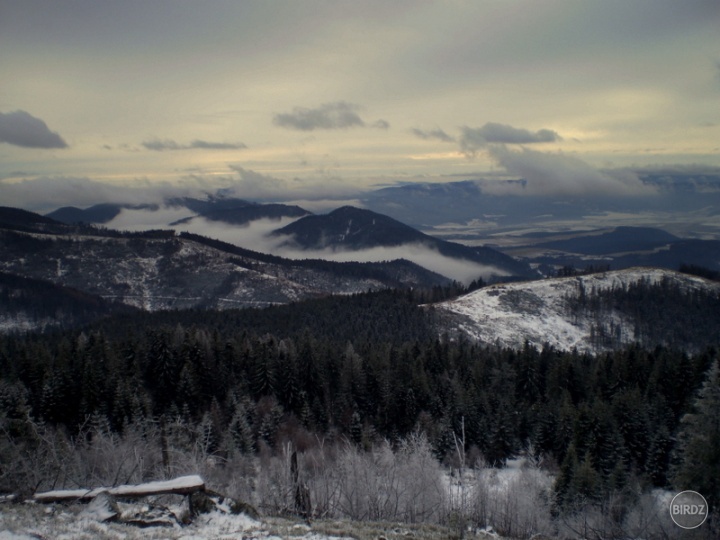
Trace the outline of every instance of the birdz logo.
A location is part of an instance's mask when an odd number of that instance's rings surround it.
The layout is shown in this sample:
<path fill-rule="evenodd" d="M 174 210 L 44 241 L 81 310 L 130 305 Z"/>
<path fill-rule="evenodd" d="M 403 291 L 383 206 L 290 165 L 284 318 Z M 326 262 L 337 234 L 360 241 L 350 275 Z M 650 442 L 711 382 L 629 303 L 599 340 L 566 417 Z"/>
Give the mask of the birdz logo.
<path fill-rule="evenodd" d="M 677 494 L 672 500 L 670 504 L 670 515 L 675 524 L 684 529 L 693 529 L 698 527 L 704 523 L 707 518 L 708 512 L 708 507 L 707 502 L 703 496 L 697 492 L 688 490 Z"/>

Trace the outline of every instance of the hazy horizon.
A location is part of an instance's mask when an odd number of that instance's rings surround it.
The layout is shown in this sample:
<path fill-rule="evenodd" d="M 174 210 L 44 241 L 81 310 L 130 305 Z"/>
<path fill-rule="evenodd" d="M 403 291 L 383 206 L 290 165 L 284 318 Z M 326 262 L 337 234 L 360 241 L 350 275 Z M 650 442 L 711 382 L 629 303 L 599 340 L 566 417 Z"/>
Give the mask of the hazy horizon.
<path fill-rule="evenodd" d="M 440 183 L 465 179 L 483 180 L 486 193 L 525 196 L 653 198 L 657 190 L 640 181 L 640 171 L 681 170 L 718 176 L 720 169 L 720 108 L 720 52 L 716 42 L 720 9 L 714 1 L 554 2 L 417 2 L 259 2 L 53 2 L 1 3 L 0 34 L 4 80 L 0 96 L 0 200 L 5 204 L 41 210 L 70 204 L 83 207 L 100 202 L 143 202 L 168 196 L 226 192 L 250 200 L 355 200 L 370 189 L 412 182 Z M 501 180 L 526 179 L 522 190 Z"/>

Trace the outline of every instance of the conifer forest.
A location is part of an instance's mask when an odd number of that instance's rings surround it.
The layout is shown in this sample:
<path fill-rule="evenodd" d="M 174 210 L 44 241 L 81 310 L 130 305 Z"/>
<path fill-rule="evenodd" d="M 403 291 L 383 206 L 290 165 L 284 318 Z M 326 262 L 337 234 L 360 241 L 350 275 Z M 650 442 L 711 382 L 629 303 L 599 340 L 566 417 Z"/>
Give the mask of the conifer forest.
<path fill-rule="evenodd" d="M 263 512 L 282 514 L 296 511 L 284 469 L 289 451 L 300 455 L 300 473 L 310 487 L 313 516 L 441 522 L 462 519 L 482 527 L 491 521 L 500 533 L 519 538 L 541 530 L 554 534 L 575 530 L 578 515 L 595 516 L 589 536 L 626 535 L 652 490 L 691 487 L 704 494 L 711 508 L 720 501 L 720 377 L 717 348 L 708 346 L 692 356 L 680 348 L 635 346 L 597 355 L 528 346 L 514 350 L 474 342 L 448 334 L 438 337 L 434 309 L 418 306 L 419 294 L 443 298 L 458 291 L 438 288 L 428 292 L 386 291 L 320 299 L 267 309 L 215 311 L 195 310 L 120 314 L 77 330 L 5 335 L 0 340 L 0 427 L 2 431 L 0 491 L 13 492 L 135 482 L 199 470 L 227 492 L 254 503 Z M 461 487 L 470 473 L 476 485 L 487 471 L 499 471 L 519 458 L 523 461 L 522 481 L 511 497 L 533 494 L 527 507 L 501 511 L 475 488 L 472 504 L 448 501 L 471 493 L 438 487 L 441 477 Z M 411 467 L 397 478 L 421 483 L 394 487 L 402 504 L 372 504 L 371 494 L 358 495 L 354 489 L 372 490 L 369 476 L 384 477 L 392 467 Z M 363 478 L 349 478 L 348 460 L 364 471 Z"/>

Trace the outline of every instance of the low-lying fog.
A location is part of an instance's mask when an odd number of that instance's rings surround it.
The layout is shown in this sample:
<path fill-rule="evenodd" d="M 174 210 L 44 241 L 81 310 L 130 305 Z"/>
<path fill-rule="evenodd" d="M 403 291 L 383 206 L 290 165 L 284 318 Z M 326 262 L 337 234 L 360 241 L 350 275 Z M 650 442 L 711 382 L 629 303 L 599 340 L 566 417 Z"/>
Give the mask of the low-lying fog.
<path fill-rule="evenodd" d="M 177 232 L 188 232 L 216 239 L 244 248 L 292 259 L 320 259 L 341 262 L 357 261 L 362 262 L 379 262 L 400 259 L 406 259 L 434 272 L 466 284 L 480 277 L 486 278 L 492 275 L 504 275 L 506 273 L 494 267 L 444 256 L 428 246 L 417 243 L 391 247 L 378 247 L 356 251 L 332 249 L 314 250 L 304 250 L 287 245 L 292 239 L 286 236 L 271 236 L 272 232 L 294 222 L 297 218 L 267 219 L 257 220 L 245 225 L 236 225 L 211 220 L 197 216 L 185 208 L 162 207 L 156 211 L 125 209 L 111 221 L 105 224 L 108 228 L 129 231 L 141 231 L 151 229 L 173 229 Z M 182 219 L 183 223 L 173 224 Z"/>

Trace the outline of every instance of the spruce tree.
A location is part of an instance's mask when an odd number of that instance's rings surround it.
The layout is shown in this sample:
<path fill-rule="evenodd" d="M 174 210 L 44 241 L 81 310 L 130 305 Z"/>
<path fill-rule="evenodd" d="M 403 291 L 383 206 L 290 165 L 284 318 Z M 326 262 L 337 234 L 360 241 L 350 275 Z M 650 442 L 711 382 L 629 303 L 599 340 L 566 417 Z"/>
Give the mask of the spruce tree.
<path fill-rule="evenodd" d="M 682 428 L 679 436 L 678 449 L 679 464 L 675 472 L 673 482 L 677 489 L 690 489 L 701 493 L 707 500 L 709 505 L 716 508 L 720 501 L 720 368 L 716 359 L 708 372 L 704 383 L 694 403 L 693 412 L 686 414 L 681 421 Z"/>
<path fill-rule="evenodd" d="M 231 437 L 233 446 L 242 453 L 252 453 L 255 449 L 255 443 L 251 425 L 248 419 L 248 414 L 246 408 L 242 403 L 238 403 L 235 408 L 234 414 L 229 425 L 228 430 Z"/>

